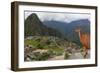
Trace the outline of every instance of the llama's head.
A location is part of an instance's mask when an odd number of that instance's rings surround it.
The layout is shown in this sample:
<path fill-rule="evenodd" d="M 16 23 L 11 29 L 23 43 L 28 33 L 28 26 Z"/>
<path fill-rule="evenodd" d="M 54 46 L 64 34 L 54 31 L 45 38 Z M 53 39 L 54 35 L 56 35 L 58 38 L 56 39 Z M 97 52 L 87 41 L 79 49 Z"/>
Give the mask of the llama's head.
<path fill-rule="evenodd" d="M 76 31 L 77 33 L 81 31 L 81 28 L 79 27 L 75 29 L 75 33 Z"/>

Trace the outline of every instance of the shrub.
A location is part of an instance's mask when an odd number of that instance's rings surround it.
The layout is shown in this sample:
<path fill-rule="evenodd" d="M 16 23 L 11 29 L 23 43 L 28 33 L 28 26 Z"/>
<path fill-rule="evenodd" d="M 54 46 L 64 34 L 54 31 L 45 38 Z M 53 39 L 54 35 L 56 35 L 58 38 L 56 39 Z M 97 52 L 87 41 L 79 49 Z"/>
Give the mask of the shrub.
<path fill-rule="evenodd" d="M 65 52 L 65 57 L 63 58 L 68 59 L 69 57 L 69 56 L 68 52 Z"/>
<path fill-rule="evenodd" d="M 38 44 L 37 47 L 39 49 L 43 49 L 45 47 L 41 44 Z"/>

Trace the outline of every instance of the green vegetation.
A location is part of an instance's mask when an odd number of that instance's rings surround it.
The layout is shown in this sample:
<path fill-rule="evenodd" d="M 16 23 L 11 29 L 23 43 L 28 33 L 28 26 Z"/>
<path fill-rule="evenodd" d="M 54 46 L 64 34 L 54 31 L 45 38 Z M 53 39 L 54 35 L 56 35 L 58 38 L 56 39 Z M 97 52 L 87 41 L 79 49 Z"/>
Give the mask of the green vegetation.
<path fill-rule="evenodd" d="M 23 42 L 25 42 L 25 45 L 31 45 L 36 48 L 39 49 L 47 49 L 51 51 L 54 51 L 55 53 L 58 52 L 56 53 L 61 53 L 65 50 L 62 48 L 60 48 L 55 44 L 56 43 L 50 40 L 52 38 L 53 40 L 53 37 L 49 37 L 48 35 L 48 37 L 46 36 L 44 37 L 40 37 L 36 38 L 38 37 L 31 39 L 27 39 Z"/>
<path fill-rule="evenodd" d="M 60 56 L 64 55 L 64 59 L 68 59 L 69 58 L 69 52 L 71 51 L 72 48 L 79 48 L 79 46 L 74 43 L 70 42 L 64 39 L 58 38 L 58 37 L 54 37 L 54 36 L 33 36 L 33 38 L 28 38 L 28 39 L 26 38 L 24 42 L 25 42 L 25 45 L 29 45 L 29 46 L 32 46 L 31 49 L 29 48 L 29 50 L 31 50 L 31 51 L 28 52 L 28 53 L 25 53 L 26 55 L 25 57 L 27 57 L 27 54 L 30 57 L 31 61 L 42 61 L 42 60 L 47 60 L 54 57 L 53 57 Z M 67 49 L 68 49 L 68 47 L 70 47 L 69 51 Z M 31 49 L 33 49 L 33 51 Z M 67 50 L 67 51 L 66 51 Z M 27 51 L 26 52 L 27 52 Z"/>

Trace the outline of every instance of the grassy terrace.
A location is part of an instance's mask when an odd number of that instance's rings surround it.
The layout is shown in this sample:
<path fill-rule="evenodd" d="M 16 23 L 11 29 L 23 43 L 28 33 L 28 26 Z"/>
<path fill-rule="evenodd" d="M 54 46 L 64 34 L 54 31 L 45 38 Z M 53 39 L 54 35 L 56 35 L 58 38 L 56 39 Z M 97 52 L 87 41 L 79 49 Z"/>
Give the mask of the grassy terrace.
<path fill-rule="evenodd" d="M 44 37 L 40 37 L 31 39 L 27 39 L 23 42 L 25 42 L 25 45 L 31 45 L 35 48 L 40 49 L 47 49 L 52 50 L 56 52 L 63 52 L 63 48 L 59 48 L 55 43 L 56 42 L 54 42 L 50 39 L 54 39 L 51 37 L 52 38 L 45 36 Z"/>

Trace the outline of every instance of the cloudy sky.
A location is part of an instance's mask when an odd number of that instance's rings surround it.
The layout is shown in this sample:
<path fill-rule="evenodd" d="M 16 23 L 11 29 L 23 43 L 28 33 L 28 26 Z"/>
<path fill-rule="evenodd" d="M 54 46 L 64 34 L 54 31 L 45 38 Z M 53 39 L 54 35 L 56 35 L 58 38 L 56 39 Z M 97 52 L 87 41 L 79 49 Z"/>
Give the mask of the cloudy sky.
<path fill-rule="evenodd" d="M 49 20 L 50 22 L 50 20 L 61 21 L 69 23 L 69 22 L 81 19 L 86 19 L 90 20 L 90 14 L 86 13 L 88 14 L 78 13 L 71 13 L 65 12 L 61 13 L 53 12 L 33 12 L 35 11 L 31 12 L 33 11 L 28 12 L 30 11 L 25 11 L 25 19 L 30 15 L 33 13 L 36 13 L 41 21 Z"/>

